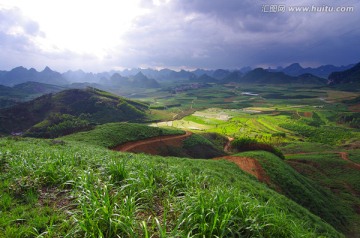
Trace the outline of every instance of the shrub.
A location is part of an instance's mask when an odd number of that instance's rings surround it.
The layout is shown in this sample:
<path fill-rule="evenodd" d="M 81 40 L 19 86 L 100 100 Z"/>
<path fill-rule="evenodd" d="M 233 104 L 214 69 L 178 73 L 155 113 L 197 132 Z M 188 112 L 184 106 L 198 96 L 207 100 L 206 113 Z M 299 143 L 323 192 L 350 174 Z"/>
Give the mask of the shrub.
<path fill-rule="evenodd" d="M 86 120 L 67 114 L 54 113 L 49 115 L 47 119 L 37 124 L 28 130 L 25 134 L 25 136 L 35 137 L 42 138 L 54 138 L 70 134 L 77 132 L 86 130 L 91 128 L 90 123 Z"/>
<path fill-rule="evenodd" d="M 254 139 L 246 137 L 242 137 L 244 138 L 240 138 L 234 139 L 231 143 L 231 147 L 235 150 L 239 152 L 249 151 L 258 150 L 268 151 L 268 152 L 272 153 L 282 159 L 285 159 L 285 157 L 281 151 L 270 144 L 266 143 L 261 143 Z"/>

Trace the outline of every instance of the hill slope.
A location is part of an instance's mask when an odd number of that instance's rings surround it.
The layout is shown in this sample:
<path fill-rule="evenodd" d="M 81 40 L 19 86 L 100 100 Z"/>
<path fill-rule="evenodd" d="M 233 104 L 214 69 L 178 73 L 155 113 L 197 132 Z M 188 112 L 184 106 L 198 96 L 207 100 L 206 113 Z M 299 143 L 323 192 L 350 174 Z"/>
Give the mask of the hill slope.
<path fill-rule="evenodd" d="M 233 164 L 225 161 L 197 160 L 128 154 L 116 152 L 100 147 L 83 143 L 52 143 L 48 140 L 30 139 L 14 140 L 10 138 L 2 138 L 0 160 L 1 164 L 0 177 L 0 205 L 2 212 L 0 219 L 0 237 L 14 237 L 20 233 L 23 237 L 45 235 L 52 237 L 91 237 L 187 237 L 320 237 L 343 237 L 330 226 L 287 198 L 276 193 L 243 172 Z"/>
<path fill-rule="evenodd" d="M 142 153 L 165 156 L 187 157 L 194 158 L 211 158 L 222 155 L 225 153 L 216 147 L 211 141 L 200 135 L 194 134 L 176 129 L 152 127 L 146 125 L 131 123 L 109 123 L 97 126 L 92 130 L 72 134 L 61 138 L 67 141 L 79 141 L 114 149 L 120 151 L 126 151 L 138 153 Z M 129 147 L 132 149 L 125 149 Z"/>
<path fill-rule="evenodd" d="M 43 122 L 42 127 L 49 126 L 45 121 L 50 117 L 58 113 L 65 114 L 75 117 L 79 117 L 91 123 L 104 123 L 118 121 L 126 121 L 130 120 L 139 121 L 146 119 L 146 112 L 148 105 L 130 100 L 93 88 L 88 88 L 84 90 L 76 89 L 67 90 L 54 94 L 48 94 L 35 99 L 31 101 L 8 108 L 0 110 L 0 132 L 5 133 L 10 133 L 16 131 L 25 131 L 39 123 Z"/>
<path fill-rule="evenodd" d="M 236 155 L 242 157 L 253 158 L 257 160 L 270 178 L 271 182 L 269 185 L 270 187 L 306 208 L 326 221 L 341 230 L 345 230 L 349 222 L 346 211 L 345 204 L 336 197 L 328 190 L 326 190 L 296 171 L 282 160 L 272 154 L 267 152 L 244 152 Z"/>
<path fill-rule="evenodd" d="M 66 89 L 65 87 L 61 86 L 54 85 L 41 83 L 37 82 L 33 82 L 29 81 L 24 83 L 18 84 L 12 87 L 0 85 L 0 108 L 10 107 L 18 103 L 30 100 L 40 96 L 44 94 L 52 93 L 61 91 Z"/>

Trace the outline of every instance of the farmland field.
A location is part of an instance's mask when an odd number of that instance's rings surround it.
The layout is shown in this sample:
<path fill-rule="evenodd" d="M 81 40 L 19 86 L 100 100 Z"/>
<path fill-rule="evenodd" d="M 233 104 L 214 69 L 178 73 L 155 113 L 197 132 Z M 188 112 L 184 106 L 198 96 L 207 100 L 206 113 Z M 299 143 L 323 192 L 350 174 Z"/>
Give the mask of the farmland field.
<path fill-rule="evenodd" d="M 48 237 L 57 236 L 80 237 L 88 235 L 110 237 L 120 233 L 125 237 L 140 236 L 149 237 L 186 236 L 186 234 L 223 237 L 236 235 L 274 237 L 308 236 L 341 237 L 338 231 L 350 237 L 360 233 L 359 194 L 360 133 L 356 114 L 350 110 L 352 105 L 348 103 L 357 98 L 357 93 L 319 87 L 313 88 L 300 85 L 289 86 L 239 85 L 218 85 L 210 84 L 205 87 L 174 93 L 164 88 L 148 90 L 131 96 L 150 105 L 146 115 L 146 123 L 140 124 L 126 122 L 95 125 L 92 130 L 80 132 L 51 140 L 10 137 L 1 139 L 0 163 L 1 167 L 0 198 L 0 236 L 15 237 L 19 234 L 30 237 Z M 241 158 L 255 160 L 267 176 L 268 183 L 262 184 L 233 164 L 226 161 L 215 161 L 210 158 L 220 159 L 227 153 L 234 160 Z M 135 154 L 119 152 L 108 150 L 124 143 L 144 144 L 147 139 L 157 142 L 143 146 L 157 155 L 178 157 L 146 156 L 146 150 L 134 149 Z M 255 151 L 236 151 L 228 145 L 241 141 L 249 141 L 258 146 Z M 170 142 L 161 138 L 184 135 L 182 142 Z M 249 205 L 249 210 L 240 210 Z M 196 158 L 191 160 L 177 157 Z M 236 219 L 236 224 L 228 219 Z M 207 227 L 212 223 L 213 229 Z"/>
<path fill-rule="evenodd" d="M 272 144 L 279 148 L 285 154 L 287 163 L 296 170 L 329 192 L 336 195 L 342 202 L 339 209 L 342 209 L 351 222 L 348 226 L 349 234 L 360 234 L 359 225 L 360 216 L 358 212 L 360 205 L 359 195 L 360 191 L 358 187 L 359 170 L 348 162 L 343 160 L 339 154 L 340 152 L 348 154 L 348 159 L 354 163 L 360 163 L 360 130 L 355 128 L 358 124 L 343 123 L 340 119 L 343 115 L 352 115 L 351 105 L 346 103 L 358 97 L 360 93 L 342 91 L 332 88 L 320 87 L 314 88 L 301 86 L 287 87 L 248 86 L 241 85 L 232 87 L 222 86 L 215 86 L 204 89 L 174 95 L 170 101 L 181 103 L 181 107 L 175 107 L 168 110 L 183 116 L 174 120 L 154 123 L 150 124 L 157 127 L 170 126 L 196 132 L 215 132 L 233 138 L 252 138 L 258 141 Z M 178 99 L 192 96 L 188 102 Z M 167 103 L 165 98 L 162 103 Z"/>

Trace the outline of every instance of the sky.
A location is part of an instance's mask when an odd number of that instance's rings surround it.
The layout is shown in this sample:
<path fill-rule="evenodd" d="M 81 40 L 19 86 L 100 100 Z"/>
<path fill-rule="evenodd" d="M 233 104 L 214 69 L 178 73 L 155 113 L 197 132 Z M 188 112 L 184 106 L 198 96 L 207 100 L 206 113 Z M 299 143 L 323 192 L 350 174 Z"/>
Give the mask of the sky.
<path fill-rule="evenodd" d="M 80 69 L 87 71 L 96 72 L 129 68 L 212 69 L 238 69 L 246 66 L 257 67 L 268 67 L 285 66 L 296 62 L 304 66 L 318 66 L 327 64 L 344 65 L 360 62 L 360 1 L 356 0 L 177 0 L 45 0 L 0 0 L 0 70 L 9 70 L 20 65 L 29 68 L 41 70 L 47 66 L 61 72 Z M 294 7 L 299 7 L 295 13 Z"/>

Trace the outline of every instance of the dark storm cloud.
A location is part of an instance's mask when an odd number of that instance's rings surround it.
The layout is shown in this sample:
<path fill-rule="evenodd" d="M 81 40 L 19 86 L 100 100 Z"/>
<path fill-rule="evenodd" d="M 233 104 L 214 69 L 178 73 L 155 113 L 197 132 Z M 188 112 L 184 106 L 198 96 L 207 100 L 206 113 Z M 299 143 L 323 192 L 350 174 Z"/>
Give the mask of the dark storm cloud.
<path fill-rule="evenodd" d="M 132 66 L 136 64 L 154 66 L 178 66 L 215 68 L 220 67 L 241 67 L 245 65 L 267 65 L 288 64 L 293 62 L 323 64 L 327 63 L 342 64 L 353 63 L 359 60 L 360 47 L 355 43 L 360 37 L 359 29 L 357 25 L 360 20 L 359 5 L 358 1 L 335 1 L 331 0 L 321 1 L 279 1 L 286 6 L 310 6 L 316 4 L 320 6 L 326 5 L 331 6 L 355 6 L 355 11 L 351 13 L 316 13 L 302 12 L 266 13 L 262 12 L 262 6 L 269 4 L 278 4 L 279 0 L 275 2 L 268 1 L 210 0 L 175 0 L 159 6 L 149 4 L 145 7 L 153 9 L 151 13 L 139 19 L 136 23 L 136 29 L 127 36 L 128 47 L 127 58 L 127 66 Z"/>

